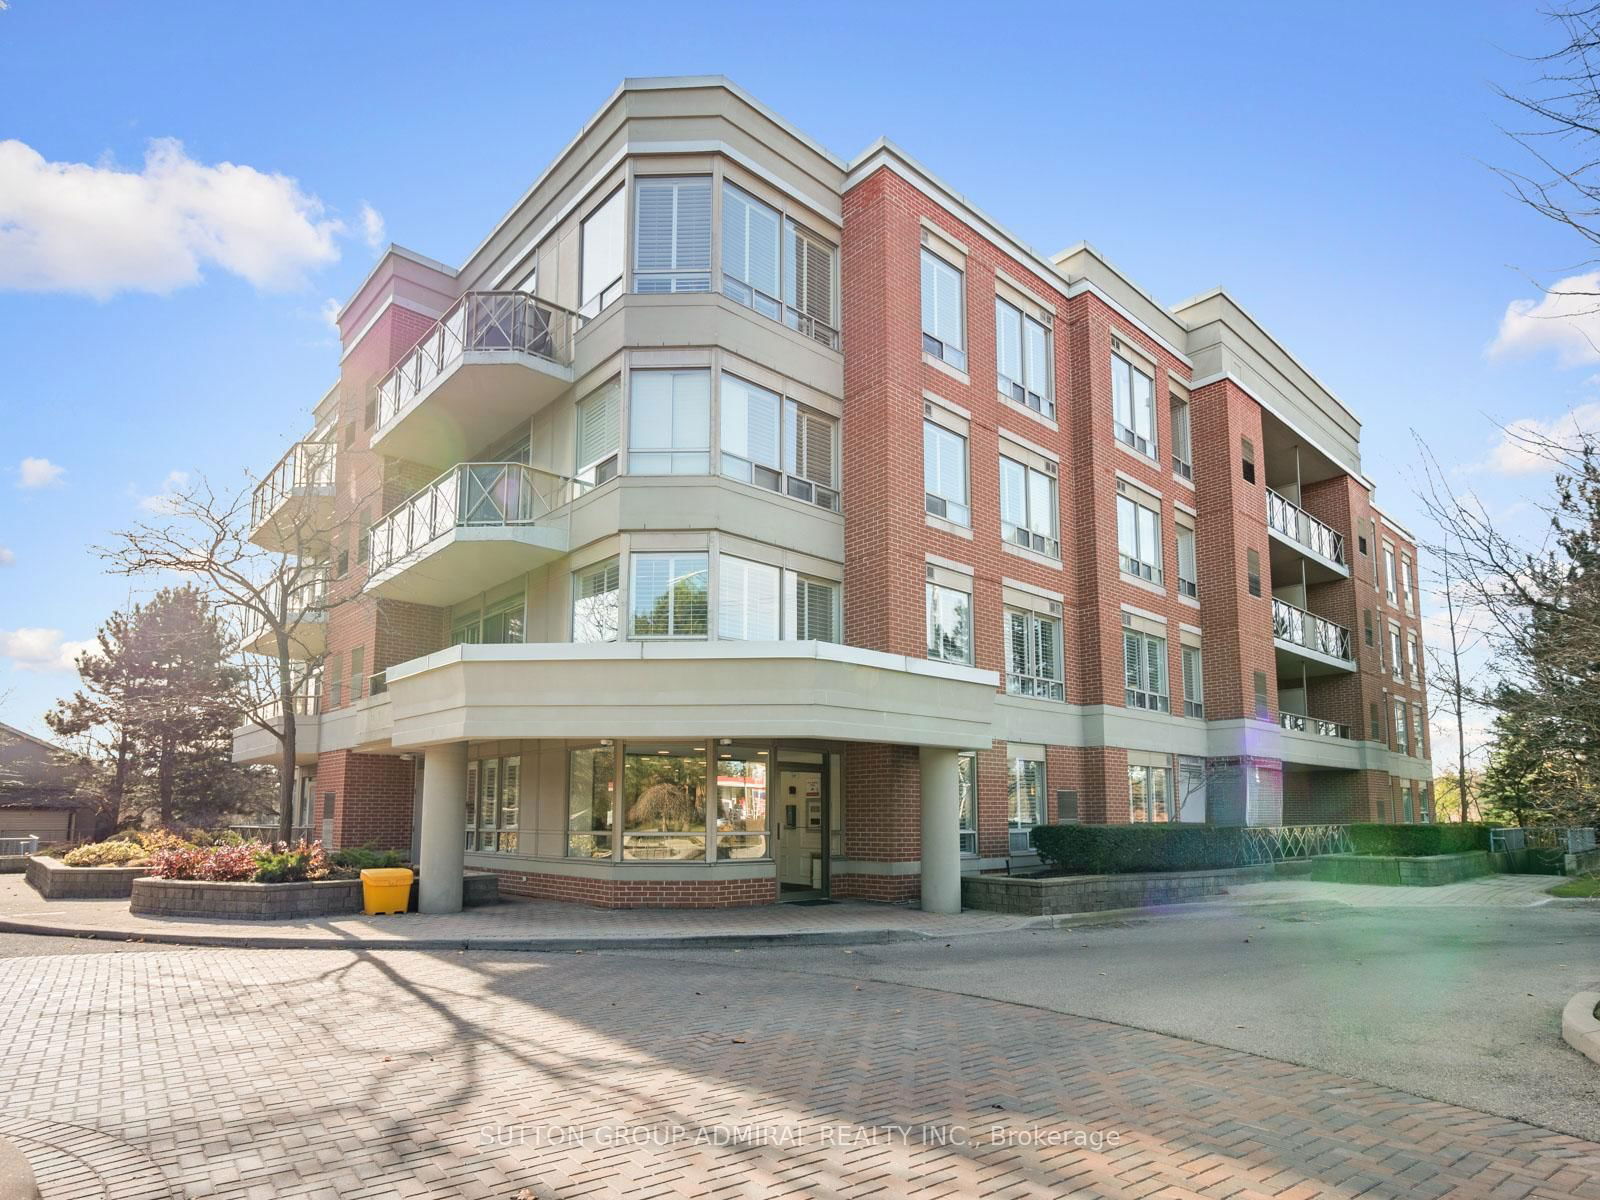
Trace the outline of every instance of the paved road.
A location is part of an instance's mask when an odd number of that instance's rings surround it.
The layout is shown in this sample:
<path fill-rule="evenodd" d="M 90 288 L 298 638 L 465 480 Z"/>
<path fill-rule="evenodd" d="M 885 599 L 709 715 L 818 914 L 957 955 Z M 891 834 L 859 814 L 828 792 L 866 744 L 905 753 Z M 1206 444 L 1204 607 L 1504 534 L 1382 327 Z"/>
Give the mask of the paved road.
<path fill-rule="evenodd" d="M 1312 961 L 1342 945 L 1371 983 L 1373 1014 L 1387 1022 L 1409 1011 L 1382 981 L 1411 982 L 1450 959 L 1477 959 L 1482 946 L 1516 946 L 1518 973 L 1540 977 L 1527 991 L 1555 987 L 1554 938 L 1534 925 L 1507 930 L 1436 927 L 1387 934 L 1412 948 L 1369 967 L 1374 932 L 1349 915 L 1294 921 L 1260 911 L 931 945 L 774 951 L 552 955 L 492 953 L 186 950 L 48 953 L 0 961 L 0 1048 L 9 1072 L 0 1096 L 0 1135 L 19 1142 L 41 1166 L 46 1196 L 444 1197 L 677 1196 L 1503 1196 L 1600 1198 L 1600 1145 L 1338 1074 L 1030 1005 L 1105 1004 L 1122 1020 L 1150 1021 L 1152 995 L 1170 995 L 1198 1013 L 1225 1002 L 1248 1028 L 1268 1010 L 1260 998 L 1304 973 L 1331 978 L 1333 966 Z M 1536 911 L 1576 935 L 1590 915 Z M 1416 1039 L 1420 1016 L 1397 1030 L 1397 1045 Z M 1289 994 L 1295 1003 L 1312 1003 L 1314 981 Z M 1018 992 L 1007 1001 L 963 992 Z"/>

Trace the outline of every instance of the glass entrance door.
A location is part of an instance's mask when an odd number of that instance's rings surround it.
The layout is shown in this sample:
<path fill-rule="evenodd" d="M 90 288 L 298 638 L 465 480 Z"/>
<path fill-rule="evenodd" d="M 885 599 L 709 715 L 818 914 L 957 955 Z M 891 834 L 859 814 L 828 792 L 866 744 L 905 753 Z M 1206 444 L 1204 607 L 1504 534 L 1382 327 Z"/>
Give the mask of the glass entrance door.
<path fill-rule="evenodd" d="M 828 895 L 832 838 L 824 835 L 834 827 L 828 756 L 822 753 L 780 752 L 777 773 L 777 786 L 772 807 L 775 854 L 780 900 Z"/>

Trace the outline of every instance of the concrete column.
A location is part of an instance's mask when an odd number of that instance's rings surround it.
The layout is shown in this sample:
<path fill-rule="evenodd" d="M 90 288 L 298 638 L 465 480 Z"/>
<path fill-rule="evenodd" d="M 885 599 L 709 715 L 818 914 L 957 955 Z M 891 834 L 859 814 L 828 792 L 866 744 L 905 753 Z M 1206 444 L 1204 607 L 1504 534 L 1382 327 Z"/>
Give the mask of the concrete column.
<path fill-rule="evenodd" d="M 958 751 L 925 746 L 920 748 L 922 811 L 921 844 L 921 906 L 924 911 L 939 913 L 958 913 L 961 908 L 961 883 L 959 833 L 959 778 Z"/>
<path fill-rule="evenodd" d="M 467 746 L 465 741 L 426 747 L 424 755 L 420 828 L 419 881 L 419 910 L 423 913 L 454 913 L 462 910 L 464 863 L 464 835 L 467 780 Z"/>

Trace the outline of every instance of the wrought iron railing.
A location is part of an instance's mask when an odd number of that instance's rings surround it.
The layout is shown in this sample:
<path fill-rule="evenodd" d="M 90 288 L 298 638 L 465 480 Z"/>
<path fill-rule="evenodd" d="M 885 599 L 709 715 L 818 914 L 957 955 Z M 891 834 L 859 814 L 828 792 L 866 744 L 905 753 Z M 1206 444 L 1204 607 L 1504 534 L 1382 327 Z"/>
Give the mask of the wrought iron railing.
<path fill-rule="evenodd" d="M 1281 725 L 1285 730 L 1310 733 L 1322 737 L 1348 740 L 1351 736 L 1350 725 L 1296 713 L 1284 712 L 1280 716 Z"/>
<path fill-rule="evenodd" d="M 523 353 L 563 365 L 571 363 L 573 338 L 579 321 L 575 313 L 520 291 L 484 291 L 465 293 L 419 340 L 413 349 L 377 384 L 378 429 L 385 427 L 414 399 L 466 353 L 491 352 Z"/>
<path fill-rule="evenodd" d="M 1322 557 L 1342 564 L 1346 563 L 1344 538 L 1342 534 L 1330 527 L 1271 489 L 1266 489 L 1267 520 L 1270 527 L 1286 537 L 1310 549 Z"/>
<path fill-rule="evenodd" d="M 1346 628 L 1274 597 L 1272 604 L 1274 637 L 1349 663 L 1353 661 L 1350 633 Z"/>
<path fill-rule="evenodd" d="M 324 568 L 304 571 L 302 577 L 289 588 L 288 604 L 281 603 L 285 583 L 276 581 L 265 589 L 264 599 L 274 612 L 281 612 L 286 615 L 288 625 L 292 627 L 302 621 L 319 619 L 324 613 L 326 601 L 327 572 Z M 253 641 L 270 626 L 263 613 L 252 608 L 244 610 L 241 621 L 243 637 L 246 642 Z"/>
<path fill-rule="evenodd" d="M 291 700 L 291 709 L 297 717 L 315 716 L 320 711 L 320 677 L 314 676 L 307 680 L 296 690 Z M 265 700 L 254 709 L 256 718 L 266 723 L 279 719 L 283 713 L 283 704 L 280 697 L 274 696 Z"/>
<path fill-rule="evenodd" d="M 370 572 L 375 575 L 403 560 L 452 528 L 469 526 L 522 525 L 535 523 L 584 493 L 591 484 L 517 463 L 462 463 L 450 469 L 384 516 L 371 530 Z"/>
<path fill-rule="evenodd" d="M 1254 865 L 1326 854 L 1351 852 L 1354 848 L 1346 824 L 1309 824 L 1281 826 L 1245 826 L 1241 831 L 1243 835 L 1241 856 L 1243 865 Z"/>
<path fill-rule="evenodd" d="M 287 497 L 303 493 L 309 489 L 327 489 L 330 494 L 334 484 L 335 460 L 335 444 L 331 441 L 306 440 L 295 443 L 252 492 L 251 515 L 251 528 L 258 528 L 272 515 Z"/>

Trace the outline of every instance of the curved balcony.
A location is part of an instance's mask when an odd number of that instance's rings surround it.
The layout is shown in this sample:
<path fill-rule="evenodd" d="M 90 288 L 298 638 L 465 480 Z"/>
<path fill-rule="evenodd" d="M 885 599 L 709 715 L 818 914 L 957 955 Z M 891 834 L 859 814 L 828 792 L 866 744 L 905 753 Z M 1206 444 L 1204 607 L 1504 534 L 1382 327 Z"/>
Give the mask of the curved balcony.
<path fill-rule="evenodd" d="M 310 660 L 323 654 L 326 644 L 326 568 L 311 572 L 291 589 L 287 605 L 280 605 L 281 584 L 269 589 L 267 599 L 274 609 L 285 613 L 290 630 L 289 657 L 295 660 Z M 269 624 L 255 611 L 246 611 L 244 618 L 240 648 L 244 652 L 271 656 L 277 654 L 276 638 Z"/>
<path fill-rule="evenodd" d="M 463 463 L 453 467 L 382 518 L 371 530 L 371 559 L 367 591 L 383 597 L 434 606 L 451 605 L 565 554 L 569 545 L 566 507 L 591 485 L 518 463 Z"/>
<path fill-rule="evenodd" d="M 1304 672 L 1312 675 L 1356 670 L 1350 633 L 1346 628 L 1275 597 L 1272 601 L 1273 632 L 1280 672 Z"/>
<path fill-rule="evenodd" d="M 250 541 L 273 552 L 297 554 L 314 553 L 326 546 L 331 533 L 335 476 L 335 444 L 331 441 L 306 440 L 295 443 L 253 491 L 251 504 Z"/>
<path fill-rule="evenodd" d="M 377 423 L 371 445 L 383 454 L 442 467 L 459 460 L 549 404 L 572 384 L 572 343 L 579 321 L 576 314 L 523 292 L 466 292 L 377 385 Z"/>
<path fill-rule="evenodd" d="M 1299 578 L 1299 566 L 1291 560 L 1304 559 L 1307 582 L 1318 583 L 1349 576 L 1344 536 L 1273 490 L 1265 488 L 1267 523 L 1272 539 L 1272 560 L 1275 578 L 1285 578 L 1286 569 L 1295 578 Z"/>

